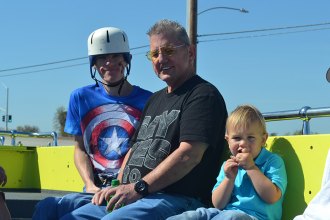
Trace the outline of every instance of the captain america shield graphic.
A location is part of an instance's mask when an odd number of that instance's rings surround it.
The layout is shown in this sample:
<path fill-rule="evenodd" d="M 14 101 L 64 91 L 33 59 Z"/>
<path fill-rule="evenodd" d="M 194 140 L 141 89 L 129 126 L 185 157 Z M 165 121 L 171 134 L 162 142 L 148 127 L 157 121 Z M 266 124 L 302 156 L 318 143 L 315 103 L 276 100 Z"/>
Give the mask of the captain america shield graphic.
<path fill-rule="evenodd" d="M 96 108 L 89 112 L 83 119 L 83 127 L 82 129 L 84 137 L 84 142 L 87 153 L 89 154 L 92 160 L 94 167 L 100 170 L 120 168 L 124 155 L 129 151 L 129 140 L 132 136 L 138 123 L 141 112 L 139 110 L 123 104 L 107 104 Z"/>

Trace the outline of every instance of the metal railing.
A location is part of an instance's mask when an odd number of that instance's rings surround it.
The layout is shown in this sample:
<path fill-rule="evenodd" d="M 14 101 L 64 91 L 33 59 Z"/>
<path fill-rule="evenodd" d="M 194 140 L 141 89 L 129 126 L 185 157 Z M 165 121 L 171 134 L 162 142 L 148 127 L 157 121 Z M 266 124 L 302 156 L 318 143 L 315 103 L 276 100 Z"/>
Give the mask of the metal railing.
<path fill-rule="evenodd" d="M 53 141 L 52 144 L 52 146 L 57 146 L 58 144 L 58 137 L 56 132 L 42 132 L 38 133 L 34 132 L 20 132 L 15 130 L 7 131 L 1 131 L 0 129 L 0 135 L 4 135 L 0 137 L 0 145 L 4 145 L 5 139 L 5 137 L 3 136 L 9 136 L 11 137 L 11 144 L 12 146 L 16 146 L 16 137 L 33 137 L 44 138 L 51 137 Z"/>
<path fill-rule="evenodd" d="M 289 120 L 294 120 L 299 119 L 303 121 L 302 130 L 302 135 L 306 135 L 310 134 L 310 125 L 309 121 L 313 118 L 328 117 L 330 117 L 330 107 L 312 108 L 308 106 L 305 106 L 300 109 L 296 110 L 283 111 L 273 112 L 262 113 L 267 123 L 268 122 L 274 121 Z"/>
<path fill-rule="evenodd" d="M 310 134 L 310 125 L 309 121 L 313 118 L 330 117 L 330 107 L 314 108 L 308 107 L 310 106 L 305 106 L 300 109 L 296 110 L 281 111 L 273 112 L 262 113 L 267 123 L 268 122 L 274 121 L 291 120 L 295 120 L 299 119 L 303 121 L 302 130 L 302 135 L 306 135 Z M 38 133 L 24 132 L 20 132 L 15 130 L 9 131 L 0 131 L 0 135 L 11 136 L 11 145 L 14 146 L 16 145 L 16 136 L 23 137 L 38 137 L 42 138 L 47 137 L 52 137 L 53 141 L 52 146 L 58 146 L 58 137 L 56 132 L 44 132 Z M 4 144 L 5 138 L 4 136 L 0 136 L 0 146 Z"/>

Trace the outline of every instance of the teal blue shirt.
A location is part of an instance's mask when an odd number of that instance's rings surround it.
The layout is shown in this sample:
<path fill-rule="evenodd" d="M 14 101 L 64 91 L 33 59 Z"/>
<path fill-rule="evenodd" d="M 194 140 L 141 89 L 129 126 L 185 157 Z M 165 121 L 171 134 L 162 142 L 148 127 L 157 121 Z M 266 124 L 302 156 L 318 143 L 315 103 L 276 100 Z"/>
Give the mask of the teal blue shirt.
<path fill-rule="evenodd" d="M 287 185 L 287 178 L 284 161 L 281 157 L 276 154 L 272 153 L 263 147 L 258 156 L 255 160 L 256 165 L 265 176 L 269 178 L 272 182 L 278 186 L 282 193 L 282 197 L 276 203 L 270 204 L 265 202 L 260 198 L 255 190 L 251 181 L 245 170 L 240 168 L 238 169 L 238 173 L 236 177 L 230 201 L 224 209 L 227 210 L 240 210 L 261 220 L 280 220 L 282 215 L 282 204 L 285 192 Z M 217 178 L 217 182 L 214 187 L 213 192 L 223 180 L 225 176 L 224 171 L 224 164 L 227 162 L 224 162 L 222 166 L 218 177 Z"/>

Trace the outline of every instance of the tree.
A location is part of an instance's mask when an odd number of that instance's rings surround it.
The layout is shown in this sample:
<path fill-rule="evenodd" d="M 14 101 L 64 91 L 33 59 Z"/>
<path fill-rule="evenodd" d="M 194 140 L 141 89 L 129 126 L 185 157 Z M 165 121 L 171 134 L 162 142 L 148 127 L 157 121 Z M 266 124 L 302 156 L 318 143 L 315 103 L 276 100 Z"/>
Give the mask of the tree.
<path fill-rule="evenodd" d="M 17 126 L 16 130 L 20 132 L 26 132 L 37 133 L 39 132 L 39 128 L 36 126 L 25 125 L 23 126 Z"/>
<path fill-rule="evenodd" d="M 297 130 L 293 132 L 293 135 L 302 135 L 302 130 L 300 129 L 301 130 Z"/>
<path fill-rule="evenodd" d="M 69 136 L 68 134 L 64 132 L 64 128 L 66 119 L 66 116 L 67 112 L 63 106 L 62 106 L 58 108 L 57 108 L 53 121 L 54 128 L 57 130 L 61 137 L 62 136 Z"/>

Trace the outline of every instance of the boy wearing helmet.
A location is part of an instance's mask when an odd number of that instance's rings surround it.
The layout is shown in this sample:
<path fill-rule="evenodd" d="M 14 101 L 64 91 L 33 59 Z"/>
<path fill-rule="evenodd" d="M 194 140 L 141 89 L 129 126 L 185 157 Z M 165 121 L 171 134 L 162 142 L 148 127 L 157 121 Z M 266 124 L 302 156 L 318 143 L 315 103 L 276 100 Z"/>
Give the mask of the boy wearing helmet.
<path fill-rule="evenodd" d="M 111 180 L 117 178 L 121 166 L 124 158 L 129 149 L 128 142 L 138 125 L 143 107 L 151 94 L 151 92 L 132 85 L 126 80 L 130 72 L 131 60 L 131 56 L 129 48 L 128 38 L 124 31 L 113 27 L 106 27 L 96 30 L 88 36 L 88 52 L 90 63 L 90 70 L 91 78 L 97 83 L 76 89 L 71 93 L 67 115 L 66 119 L 65 132 L 74 135 L 75 148 L 74 153 L 74 160 L 78 171 L 85 185 L 84 190 L 87 194 L 79 194 L 75 193 L 67 195 L 62 198 L 57 198 L 49 197 L 39 203 L 32 219 L 58 219 L 64 214 L 71 211 L 76 208 L 91 201 L 92 194 L 111 184 Z M 97 71 L 100 77 L 95 77 Z"/>
<path fill-rule="evenodd" d="M 65 131 L 70 134 L 75 135 L 75 163 L 80 174 L 85 184 L 86 192 L 90 193 L 94 193 L 110 181 L 117 176 L 119 170 L 123 159 L 128 150 L 128 141 L 136 128 L 142 110 L 146 101 L 150 97 L 151 93 L 136 86 L 132 86 L 126 79 L 130 72 L 131 58 L 127 35 L 121 29 L 110 27 L 106 27 L 97 30 L 90 34 L 88 41 L 88 52 L 90 63 L 90 70 L 91 76 L 97 84 L 84 87 L 76 90 L 71 94 L 66 122 Z M 101 80 L 97 80 L 96 72 L 98 72 Z"/>
<path fill-rule="evenodd" d="M 114 94 L 114 92 L 118 92 L 118 95 L 120 95 L 121 90 L 124 85 L 126 81 L 126 88 L 124 92 L 129 94 L 132 89 L 132 87 L 126 80 L 128 76 L 130 71 L 131 57 L 127 36 L 124 32 L 117 28 L 110 27 L 108 28 L 102 28 L 97 30 L 90 34 L 88 41 L 88 52 L 90 63 L 90 71 L 92 79 L 96 80 L 96 86 L 99 82 L 106 86 L 105 88 L 110 94 Z M 103 81 L 96 79 L 96 69 Z M 115 74 L 116 71 L 109 71 L 112 70 L 117 70 L 120 69 L 120 74 Z M 123 72 L 126 67 L 126 75 L 125 77 Z"/>

